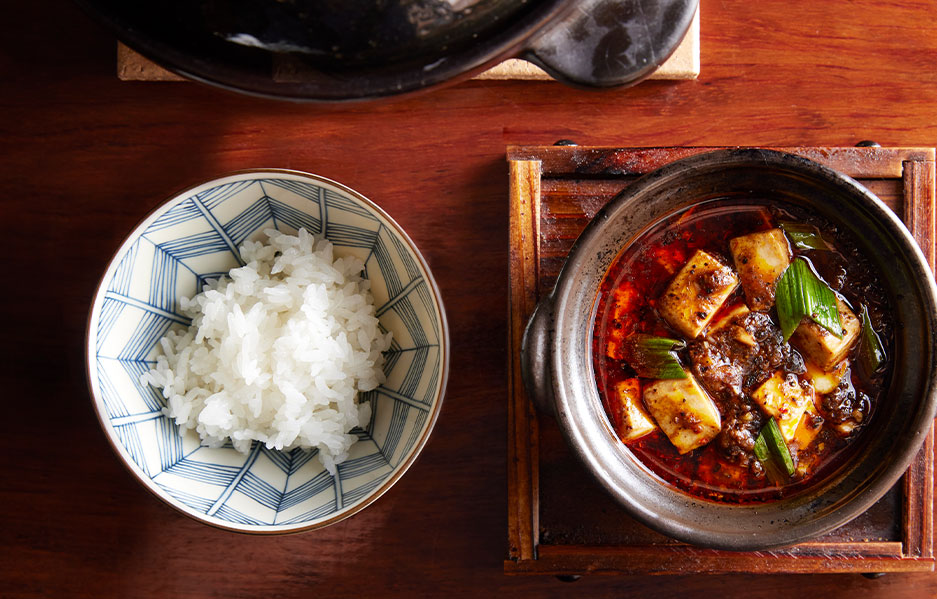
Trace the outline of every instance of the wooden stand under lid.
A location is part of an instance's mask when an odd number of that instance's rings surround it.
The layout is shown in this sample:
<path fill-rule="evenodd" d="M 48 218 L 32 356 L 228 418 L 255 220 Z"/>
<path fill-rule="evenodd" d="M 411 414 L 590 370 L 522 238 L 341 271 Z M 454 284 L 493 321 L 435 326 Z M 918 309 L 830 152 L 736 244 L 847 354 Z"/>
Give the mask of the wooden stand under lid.
<path fill-rule="evenodd" d="M 569 450 L 554 420 L 537 414 L 525 394 L 520 375 L 520 346 L 524 327 L 541 294 L 549 292 L 575 239 L 598 209 L 635 178 L 674 160 L 719 148 L 602 148 L 571 146 L 509 147 L 510 185 L 510 285 L 508 451 L 508 546 L 505 573 L 571 575 L 592 573 L 671 574 L 738 572 L 862 572 L 934 571 L 935 564 L 933 548 L 933 429 L 902 481 L 859 518 L 816 540 L 778 551 L 738 553 L 697 548 L 667 538 L 634 521 L 595 483 Z M 901 216 L 934 268 L 934 228 L 935 152 L 934 148 L 799 148 L 775 148 L 802 155 L 858 179 Z"/>

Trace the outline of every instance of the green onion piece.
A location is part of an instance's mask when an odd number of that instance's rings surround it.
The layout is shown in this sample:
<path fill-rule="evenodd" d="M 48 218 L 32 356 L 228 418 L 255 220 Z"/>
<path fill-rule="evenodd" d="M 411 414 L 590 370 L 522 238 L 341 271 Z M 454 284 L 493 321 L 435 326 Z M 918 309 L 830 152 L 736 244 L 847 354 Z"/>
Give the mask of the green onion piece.
<path fill-rule="evenodd" d="M 842 338 L 841 322 L 835 295 L 828 285 L 814 273 L 807 261 L 802 258 L 796 258 L 779 278 L 776 287 L 776 302 L 780 324 L 786 342 L 799 325 L 804 317 L 809 317 L 819 325 L 825 328 L 837 337 Z"/>
<path fill-rule="evenodd" d="M 770 456 L 765 436 L 763 430 L 758 436 L 754 445 L 753 452 L 756 458 L 766 466 Z"/>
<path fill-rule="evenodd" d="M 682 379 L 687 378 L 686 372 L 680 364 L 674 351 L 685 348 L 685 343 L 682 341 L 638 333 L 630 336 L 623 342 L 623 352 L 628 363 L 637 373 L 639 377 L 658 379 Z"/>
<path fill-rule="evenodd" d="M 777 424 L 776 420 L 772 417 L 767 424 L 762 429 L 759 435 L 759 439 L 763 439 L 765 444 L 776 461 L 790 477 L 795 471 L 793 460 L 788 447 Z M 758 444 L 758 440 L 756 440 L 756 448 Z"/>
<path fill-rule="evenodd" d="M 790 475 L 788 475 L 785 468 L 780 465 L 780 460 L 773 459 L 769 449 L 764 432 L 761 432 L 757 438 L 753 450 L 755 457 L 763 464 L 766 477 L 775 484 L 782 485 L 788 481 Z"/>
<path fill-rule="evenodd" d="M 861 311 L 862 327 L 859 349 L 859 361 L 864 372 L 868 375 L 875 373 L 884 363 L 886 359 L 885 351 L 880 338 L 872 326 L 867 308 L 864 304 Z"/>
<path fill-rule="evenodd" d="M 778 223 L 787 235 L 793 245 L 799 249 L 816 250 L 831 250 L 832 246 L 823 236 L 821 232 L 814 226 L 807 224 L 786 221 Z"/>

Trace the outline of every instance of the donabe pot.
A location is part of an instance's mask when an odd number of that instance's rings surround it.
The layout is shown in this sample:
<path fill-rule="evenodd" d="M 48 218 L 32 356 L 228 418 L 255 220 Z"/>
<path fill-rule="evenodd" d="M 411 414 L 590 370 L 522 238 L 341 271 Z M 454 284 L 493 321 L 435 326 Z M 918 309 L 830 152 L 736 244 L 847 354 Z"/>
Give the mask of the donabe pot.
<path fill-rule="evenodd" d="M 129 46 L 183 76 L 233 90 L 270 97 L 315 101 L 363 100 L 407 93 L 466 78 L 509 57 L 522 57 L 538 64 L 559 80 L 584 87 L 612 87 L 633 84 L 647 77 L 675 51 L 691 23 L 699 0 L 150 0 L 75 0 L 110 28 Z"/>
<path fill-rule="evenodd" d="M 553 414 L 574 453 L 602 486 L 638 521 L 672 538 L 702 546 L 733 550 L 758 550 L 790 545 L 832 530 L 861 514 L 893 486 L 909 465 L 931 427 L 937 406 L 935 385 L 937 334 L 937 299 L 933 277 L 917 244 L 894 213 L 862 185 L 845 175 L 795 155 L 765 150 L 724 150 L 676 161 L 636 181 L 608 204 L 592 220 L 574 245 L 553 291 L 540 302 L 530 320 L 522 346 L 522 367 L 526 389 L 538 408 Z M 593 368 L 591 345 L 595 302 L 600 283 L 615 257 L 646 229 L 669 214 L 707 199 L 750 196 L 754 199 L 774 199 L 810 209 L 852 234 L 861 249 L 879 272 L 895 316 L 894 370 L 889 388 L 850 461 L 802 493 L 779 501 L 747 505 L 720 504 L 691 496 L 656 477 L 618 440 L 605 414 Z"/>

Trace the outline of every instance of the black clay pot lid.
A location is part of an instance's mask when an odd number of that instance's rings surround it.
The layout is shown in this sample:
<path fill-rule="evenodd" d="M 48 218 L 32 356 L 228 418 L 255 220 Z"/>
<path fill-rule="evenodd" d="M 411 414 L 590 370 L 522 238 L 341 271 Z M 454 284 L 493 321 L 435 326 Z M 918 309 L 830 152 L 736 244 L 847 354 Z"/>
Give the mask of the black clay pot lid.
<path fill-rule="evenodd" d="M 538 63 L 557 78 L 577 85 L 607 87 L 628 84 L 644 78 L 669 56 L 683 38 L 698 4 L 695 0 L 135 0 L 75 0 L 112 28 L 123 42 L 166 67 L 189 78 L 252 94 L 292 99 L 330 101 L 374 98 L 418 90 L 477 71 L 501 59 L 519 55 Z"/>

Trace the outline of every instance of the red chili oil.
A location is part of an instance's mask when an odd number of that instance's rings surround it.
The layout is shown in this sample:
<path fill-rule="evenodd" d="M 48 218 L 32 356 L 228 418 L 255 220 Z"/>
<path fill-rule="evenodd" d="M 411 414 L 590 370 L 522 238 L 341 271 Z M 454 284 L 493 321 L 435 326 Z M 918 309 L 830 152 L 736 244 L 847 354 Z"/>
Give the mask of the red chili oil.
<path fill-rule="evenodd" d="M 887 304 L 883 290 L 875 283 L 872 269 L 840 231 L 813 215 L 803 213 L 798 208 L 747 200 L 710 200 L 674 214 L 648 229 L 616 258 L 601 284 L 593 336 L 593 361 L 599 392 L 614 426 L 615 411 L 609 409 L 609 390 L 618 382 L 636 375 L 624 361 L 605 355 L 609 340 L 620 340 L 636 332 L 680 339 L 680 335 L 657 314 L 658 300 L 674 276 L 697 249 L 703 249 L 732 266 L 729 242 L 734 237 L 775 228 L 782 219 L 814 224 L 835 243 L 836 252 L 794 250 L 794 254 L 810 260 L 821 276 L 846 298 L 858 315 L 859 300 L 868 305 L 874 327 L 889 347 L 891 338 Z M 860 377 L 854 367 L 846 381 L 870 399 L 863 422 L 849 437 L 836 433 L 826 424 L 802 456 L 816 462 L 802 479 L 757 475 L 747 467 L 730 462 L 717 447 L 715 440 L 682 456 L 660 429 L 627 444 L 641 463 L 662 479 L 695 496 L 726 503 L 751 503 L 775 500 L 801 491 L 838 468 L 852 451 L 844 451 L 867 426 L 877 398 L 881 395 L 887 375 Z M 723 310 L 745 299 L 740 286 L 723 306 Z M 851 291 L 862 289 L 866 297 L 850 297 Z M 691 368 L 684 352 L 679 355 L 684 367 Z M 777 323 L 776 311 L 772 308 L 772 319 Z M 641 379 L 642 387 L 651 381 Z"/>

